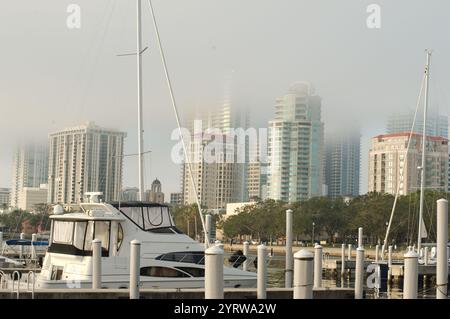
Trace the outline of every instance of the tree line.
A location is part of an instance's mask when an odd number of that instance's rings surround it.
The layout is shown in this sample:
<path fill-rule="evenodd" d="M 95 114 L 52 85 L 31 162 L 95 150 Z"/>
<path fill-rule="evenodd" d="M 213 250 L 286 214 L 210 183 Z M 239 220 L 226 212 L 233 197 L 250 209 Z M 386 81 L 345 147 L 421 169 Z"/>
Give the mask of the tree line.
<path fill-rule="evenodd" d="M 252 205 L 245 206 L 238 210 L 236 215 L 228 216 L 216 216 L 217 228 L 221 230 L 226 238 L 241 240 L 249 237 L 258 241 L 270 241 L 284 238 L 286 223 L 286 209 L 293 209 L 293 227 L 294 237 L 303 241 L 312 241 L 314 226 L 314 240 L 325 240 L 329 243 L 355 243 L 359 227 L 364 227 L 365 242 L 369 244 L 383 243 L 394 201 L 394 196 L 390 194 L 382 194 L 373 192 L 347 200 L 341 198 L 333 199 L 326 197 L 317 197 L 293 203 L 271 200 L 260 201 Z M 389 243 L 412 245 L 417 241 L 417 236 L 420 192 L 398 197 L 389 237 Z M 195 205 L 175 207 L 172 211 L 177 226 L 192 238 L 194 233 L 202 234 L 202 227 L 200 221 L 195 222 L 198 213 Z M 436 241 L 436 201 L 441 198 L 449 199 L 448 193 L 430 190 L 425 192 L 424 209 L 424 221 L 428 236 L 426 241 Z"/>

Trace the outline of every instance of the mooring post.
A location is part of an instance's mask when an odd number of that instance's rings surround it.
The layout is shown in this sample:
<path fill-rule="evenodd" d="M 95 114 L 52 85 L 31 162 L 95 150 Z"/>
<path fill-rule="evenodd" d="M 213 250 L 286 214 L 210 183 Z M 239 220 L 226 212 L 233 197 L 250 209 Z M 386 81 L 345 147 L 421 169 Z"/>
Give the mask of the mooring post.
<path fill-rule="evenodd" d="M 246 271 L 247 271 L 248 259 L 249 246 L 249 242 L 247 241 L 246 240 L 243 244 L 243 254 L 246 258 L 246 259 L 243 263 L 243 270 Z"/>
<path fill-rule="evenodd" d="M 392 277 L 392 249 L 393 249 L 392 245 L 389 245 L 388 248 L 388 282 L 390 282 Z"/>
<path fill-rule="evenodd" d="M 138 240 L 134 240 L 130 242 L 130 290 L 129 294 L 131 299 L 140 299 L 140 293 L 139 289 L 140 283 L 140 258 L 141 242 Z"/>
<path fill-rule="evenodd" d="M 404 256 L 404 268 L 403 299 L 417 299 L 418 283 L 418 259 L 419 255 L 413 250 L 409 250 Z"/>
<path fill-rule="evenodd" d="M 351 261 L 352 245 L 352 244 L 348 244 L 348 261 Z"/>
<path fill-rule="evenodd" d="M 362 247 L 358 247 L 357 250 L 356 262 L 355 279 L 355 299 L 362 299 L 363 297 L 363 291 L 364 269 L 364 248 Z"/>
<path fill-rule="evenodd" d="M 313 263 L 314 255 L 310 252 L 306 250 L 302 250 L 297 252 L 294 256 L 294 280 L 293 299 L 313 299 Z"/>
<path fill-rule="evenodd" d="M 266 299 L 267 281 L 267 261 L 266 263 L 267 255 L 267 249 L 265 245 L 262 244 L 257 247 L 257 299 Z"/>
<path fill-rule="evenodd" d="M 447 247 L 448 243 L 448 201 L 444 199 L 439 199 L 437 202 L 437 257 L 436 280 L 436 299 L 447 299 L 448 279 L 448 251 Z"/>
<path fill-rule="evenodd" d="M 31 245 L 31 257 L 33 260 L 36 259 L 36 251 L 34 243 L 37 242 L 37 234 L 35 233 L 32 234 Z M 1 245 L 0 248 L 1 250 Z"/>
<path fill-rule="evenodd" d="M 101 276 L 102 278 L 101 269 L 101 240 L 96 238 L 92 241 L 92 288 L 95 289 L 101 289 Z"/>
<path fill-rule="evenodd" d="M 211 214 L 206 214 L 205 217 L 205 227 L 206 231 L 205 236 L 205 243 L 204 241 L 205 248 L 206 250 L 209 246 L 209 242 L 207 241 L 212 239 L 210 237 L 212 226 L 212 218 Z"/>
<path fill-rule="evenodd" d="M 314 248 L 314 288 L 321 288 L 322 286 L 322 261 L 323 249 L 321 245 L 317 244 L 316 244 Z"/>
<path fill-rule="evenodd" d="M 293 254 L 292 250 L 293 238 L 293 211 L 289 208 L 286 212 L 286 245 L 285 268 L 285 288 L 292 288 L 293 266 Z"/>
<path fill-rule="evenodd" d="M 429 247 L 425 247 L 424 250 L 424 265 L 428 266 L 426 265 L 428 265 L 429 253 Z"/>
<path fill-rule="evenodd" d="M 23 247 L 25 246 L 21 245 L 20 246 L 19 251 L 20 259 L 24 258 L 23 257 L 24 249 Z M 25 235 L 24 233 L 20 233 L 20 238 L 21 240 L 25 239 Z"/>
<path fill-rule="evenodd" d="M 341 277 L 344 277 L 345 273 L 345 244 L 342 244 L 341 249 Z"/>
<path fill-rule="evenodd" d="M 213 246 L 205 250 L 205 299 L 224 299 L 224 285 L 223 264 L 223 260 L 224 250 L 217 246 Z"/>
<path fill-rule="evenodd" d="M 363 247 L 363 229 L 364 228 L 360 227 L 358 229 L 358 247 Z"/>

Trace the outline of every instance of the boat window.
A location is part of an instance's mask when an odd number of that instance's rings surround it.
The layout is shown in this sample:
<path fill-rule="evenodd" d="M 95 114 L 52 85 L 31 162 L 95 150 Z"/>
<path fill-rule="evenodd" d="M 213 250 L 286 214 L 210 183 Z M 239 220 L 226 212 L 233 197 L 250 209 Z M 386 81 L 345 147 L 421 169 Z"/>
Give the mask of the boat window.
<path fill-rule="evenodd" d="M 95 224 L 94 234 L 94 238 L 101 240 L 101 243 L 102 251 L 106 250 L 107 252 L 109 249 L 109 242 L 110 226 L 110 222 L 104 221 L 96 221 Z"/>
<path fill-rule="evenodd" d="M 117 251 L 119 251 L 123 241 L 123 229 L 120 223 L 118 223 L 117 234 Z"/>
<path fill-rule="evenodd" d="M 163 267 L 142 267 L 140 270 L 140 274 L 141 276 L 160 277 L 190 277 L 189 275 L 183 272 L 173 268 Z"/>
<path fill-rule="evenodd" d="M 174 252 L 162 255 L 159 256 L 154 259 L 158 260 L 167 261 L 178 262 L 187 263 L 200 264 L 204 264 L 204 252 L 200 251 L 196 252 Z"/>
<path fill-rule="evenodd" d="M 138 226 L 141 228 L 143 227 L 142 212 L 142 211 L 141 207 L 121 207 L 120 210 L 130 219 Z"/>
<path fill-rule="evenodd" d="M 182 270 L 183 271 L 189 274 L 194 277 L 204 277 L 204 274 L 205 272 L 203 268 L 185 267 L 177 267 L 176 269 Z"/>
<path fill-rule="evenodd" d="M 83 250 L 83 248 L 85 237 L 87 222 L 77 222 L 75 223 L 74 232 L 74 240 L 73 245 L 78 249 Z"/>
<path fill-rule="evenodd" d="M 71 245 L 72 244 L 74 228 L 74 224 L 73 222 L 61 221 L 56 221 L 54 222 L 53 235 L 53 242 L 56 243 L 63 244 L 67 244 Z"/>
<path fill-rule="evenodd" d="M 87 251 L 92 251 L 92 241 L 94 238 L 94 224 L 91 220 L 91 222 L 88 222 L 88 224 L 86 230 L 84 246 L 84 250 Z"/>
<path fill-rule="evenodd" d="M 165 228 L 170 227 L 173 225 L 171 217 L 169 211 L 167 207 L 159 206 L 154 207 L 143 207 L 144 217 L 144 222 L 145 230 L 150 230 L 158 228 Z"/>
<path fill-rule="evenodd" d="M 60 266 L 57 266 L 53 265 L 51 273 L 51 280 L 60 280 L 62 279 L 62 275 L 63 273 L 64 267 Z"/>

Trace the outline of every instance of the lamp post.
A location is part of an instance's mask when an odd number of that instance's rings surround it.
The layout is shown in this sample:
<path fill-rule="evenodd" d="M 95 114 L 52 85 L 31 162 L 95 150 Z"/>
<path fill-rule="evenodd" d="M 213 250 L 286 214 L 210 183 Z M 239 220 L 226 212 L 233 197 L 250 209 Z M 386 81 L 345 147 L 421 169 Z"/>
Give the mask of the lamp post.
<path fill-rule="evenodd" d="M 314 247 L 314 232 L 315 222 L 312 222 L 312 244 Z"/>

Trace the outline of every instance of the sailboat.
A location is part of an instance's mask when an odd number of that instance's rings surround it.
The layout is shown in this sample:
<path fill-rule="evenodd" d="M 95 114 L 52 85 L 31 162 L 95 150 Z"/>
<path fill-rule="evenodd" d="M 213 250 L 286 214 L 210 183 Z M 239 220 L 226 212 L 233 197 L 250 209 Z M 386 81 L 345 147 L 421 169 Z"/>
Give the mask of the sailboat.
<path fill-rule="evenodd" d="M 420 170 L 420 188 L 419 211 L 418 222 L 417 243 L 416 250 L 422 258 L 422 248 L 423 244 L 422 242 L 423 238 L 427 238 L 428 236 L 423 217 L 424 201 L 424 195 L 426 175 L 426 140 L 427 118 L 427 114 L 429 99 L 429 89 L 430 71 L 432 51 L 427 49 L 426 52 L 426 63 L 424 73 L 424 84 L 420 91 L 416 111 L 411 129 L 410 136 L 406 150 L 406 157 L 408 154 L 412 134 L 414 129 L 417 112 L 423 88 L 424 92 L 423 124 L 422 139 L 421 165 L 417 168 Z M 398 199 L 399 191 L 399 184 L 397 188 L 392 209 L 391 214 L 381 252 L 381 256 L 383 256 L 386 249 L 394 213 Z"/>
<path fill-rule="evenodd" d="M 141 242 L 140 275 L 140 286 L 144 288 L 204 288 L 205 261 L 204 244 L 199 243 L 180 231 L 175 225 L 168 206 L 144 201 L 143 156 L 142 59 L 142 52 L 141 0 L 137 0 L 137 58 L 138 94 L 139 202 L 121 202 L 103 203 L 98 201 L 99 193 L 89 193 L 90 200 L 86 203 L 80 203 L 73 212 L 65 213 L 61 206 L 57 205 L 51 218 L 51 232 L 48 249 L 44 259 L 42 269 L 36 280 L 36 288 L 83 288 L 92 287 L 92 242 L 94 238 L 101 239 L 102 255 L 102 288 L 129 288 L 130 241 L 137 239 Z M 239 269 L 224 266 L 224 287 L 256 287 L 256 274 Z M 162 58 L 163 53 L 152 5 L 149 2 Z M 176 119 L 180 129 L 178 114 L 174 106 Z M 167 67 L 163 58 L 164 67 L 168 81 Z M 210 245 L 206 231 L 206 246 Z M 173 93 L 169 84 L 173 103 Z"/>

